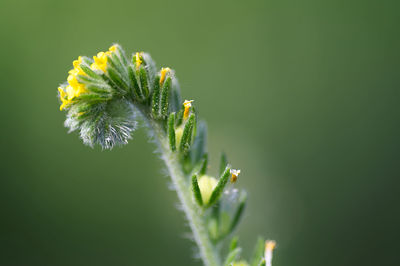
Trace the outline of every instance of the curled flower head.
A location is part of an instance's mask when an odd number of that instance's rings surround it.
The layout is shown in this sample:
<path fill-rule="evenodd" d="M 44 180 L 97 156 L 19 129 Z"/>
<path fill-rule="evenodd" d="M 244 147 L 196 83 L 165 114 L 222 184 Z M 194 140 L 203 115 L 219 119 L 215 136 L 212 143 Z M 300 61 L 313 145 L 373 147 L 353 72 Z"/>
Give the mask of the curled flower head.
<path fill-rule="evenodd" d="M 238 177 L 241 172 L 241 170 L 231 169 L 230 171 L 231 177 L 230 181 L 232 182 L 230 183 L 234 183 L 236 182 Z"/>
<path fill-rule="evenodd" d="M 134 112 L 131 102 L 127 100 L 127 96 L 130 92 L 130 85 L 128 73 L 128 62 L 120 46 L 112 45 L 107 52 L 99 52 L 93 59 L 82 56 L 73 61 L 74 68 L 68 72 L 67 82 L 63 84 L 58 88 L 59 96 L 61 103 L 60 110 L 67 110 L 67 118 L 64 124 L 72 131 L 79 130 L 84 143 L 92 146 L 97 143 L 104 148 L 111 148 L 117 144 L 125 144 L 131 137 L 131 132 L 136 128 L 136 121 L 132 119 Z"/>
<path fill-rule="evenodd" d="M 184 106 L 184 116 L 183 114 L 184 119 L 187 119 L 189 115 L 190 111 L 190 109 L 192 106 L 192 104 L 190 104 L 194 101 L 192 100 L 185 100 L 183 104 Z"/>

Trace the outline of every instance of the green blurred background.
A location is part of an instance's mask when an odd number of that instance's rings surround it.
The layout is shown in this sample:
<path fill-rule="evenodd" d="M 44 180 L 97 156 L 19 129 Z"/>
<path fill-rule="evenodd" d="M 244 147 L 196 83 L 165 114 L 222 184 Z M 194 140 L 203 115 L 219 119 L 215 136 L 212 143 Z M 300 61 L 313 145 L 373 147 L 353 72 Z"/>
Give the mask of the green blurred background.
<path fill-rule="evenodd" d="M 1 0 L 0 7 L 1 60 L 0 65 L 1 95 L 0 266 L 97 265 L 202 265 L 193 259 L 193 244 L 184 236 L 189 230 L 181 212 L 176 209 L 176 194 L 168 189 L 162 163 L 153 153 L 154 145 L 148 143 L 145 129 L 138 130 L 129 145 L 109 152 L 84 146 L 76 133 L 68 134 L 63 125 L 65 114 L 58 110 L 57 85 L 65 81 L 73 60 L 79 55 L 91 56 L 118 41 L 128 52 L 149 51 L 159 66 L 170 66 L 176 70 L 185 98 L 192 99 L 209 126 L 209 147 L 215 171 L 220 150 L 225 150 L 234 166 L 243 169 L 238 186 L 249 191 L 249 203 L 245 218 L 238 231 L 245 255 L 249 254 L 258 234 L 278 241 L 273 266 L 302 265 L 398 265 L 399 249 L 399 135 L 400 5 L 398 1 L 159 1 L 17 1 Z"/>

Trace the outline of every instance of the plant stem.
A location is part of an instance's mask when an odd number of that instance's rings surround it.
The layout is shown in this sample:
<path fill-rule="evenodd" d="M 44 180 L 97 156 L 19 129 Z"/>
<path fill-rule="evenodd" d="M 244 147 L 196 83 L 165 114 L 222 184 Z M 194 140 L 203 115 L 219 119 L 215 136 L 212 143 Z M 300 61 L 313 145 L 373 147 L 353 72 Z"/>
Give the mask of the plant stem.
<path fill-rule="evenodd" d="M 191 191 L 188 180 L 183 172 L 178 158 L 175 153 L 170 150 L 167 137 L 160 124 L 147 117 L 147 121 L 150 129 L 154 131 L 154 136 L 162 153 L 162 157 L 167 167 L 172 180 L 173 185 L 177 192 L 178 196 L 190 225 L 196 243 L 199 248 L 201 257 L 206 266 L 220 266 L 220 259 L 215 247 L 209 238 L 207 229 L 203 221 L 202 215 L 202 211 L 195 203 L 192 197 Z"/>

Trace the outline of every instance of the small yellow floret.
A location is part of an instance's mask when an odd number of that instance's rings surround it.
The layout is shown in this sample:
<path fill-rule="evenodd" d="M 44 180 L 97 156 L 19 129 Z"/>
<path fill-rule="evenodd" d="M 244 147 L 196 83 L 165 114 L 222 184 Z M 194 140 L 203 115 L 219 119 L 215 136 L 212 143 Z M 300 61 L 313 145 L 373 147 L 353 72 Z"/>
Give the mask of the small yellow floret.
<path fill-rule="evenodd" d="M 230 171 L 231 177 L 230 181 L 232 182 L 230 183 L 234 183 L 236 182 L 238 177 L 241 172 L 241 170 L 231 169 Z"/>
<path fill-rule="evenodd" d="M 168 68 L 162 68 L 160 74 L 160 85 L 162 85 L 165 79 L 167 73 L 170 72 L 170 68 L 166 67 Z"/>
<path fill-rule="evenodd" d="M 106 71 L 107 63 L 107 54 L 103 52 L 99 52 L 97 55 L 98 56 L 93 56 L 94 63 L 91 66 L 92 69 L 95 70 L 100 70 L 104 72 Z"/>
<path fill-rule="evenodd" d="M 183 114 L 184 119 L 187 119 L 188 118 L 190 109 L 192 105 L 191 102 L 192 104 L 193 100 L 185 100 L 183 104 L 184 106 L 184 116 Z"/>
<path fill-rule="evenodd" d="M 109 52 L 116 52 L 117 48 L 117 45 L 113 45 L 109 48 Z"/>
<path fill-rule="evenodd" d="M 135 55 L 136 59 L 136 69 L 138 69 L 142 63 L 142 60 L 140 58 L 141 53 L 137 52 Z"/>
<path fill-rule="evenodd" d="M 78 60 L 74 60 L 73 63 L 74 68 L 78 67 L 82 62 L 82 57 L 80 56 L 79 55 Z"/>
<path fill-rule="evenodd" d="M 107 52 L 100 52 L 96 55 L 98 56 L 93 56 L 94 62 L 93 64 L 92 62 L 91 68 L 94 70 L 100 70 L 104 72 L 106 71 L 107 64 L 107 60 L 108 60 L 107 56 L 109 56 L 113 53 L 111 52 L 116 52 L 117 48 L 117 45 L 112 45 Z"/>
<path fill-rule="evenodd" d="M 209 201 L 212 194 L 212 193 L 217 185 L 218 181 L 213 177 L 209 177 L 211 176 L 203 175 L 198 181 L 198 183 L 200 191 L 202 198 L 204 204 L 208 204 Z"/>
<path fill-rule="evenodd" d="M 80 66 L 80 65 L 83 61 L 82 62 L 82 57 L 80 56 L 79 55 L 78 60 L 74 60 L 73 63 L 74 69 L 70 70 L 69 73 L 70 74 L 77 75 L 81 75 L 85 76 L 87 75 L 82 69 Z"/>
<path fill-rule="evenodd" d="M 62 103 L 60 107 L 60 111 L 62 111 L 66 106 L 66 105 L 70 103 L 71 102 L 67 99 L 64 98 L 67 96 L 67 95 L 65 91 L 60 87 L 59 86 L 58 90 L 60 94 L 60 99 Z"/>

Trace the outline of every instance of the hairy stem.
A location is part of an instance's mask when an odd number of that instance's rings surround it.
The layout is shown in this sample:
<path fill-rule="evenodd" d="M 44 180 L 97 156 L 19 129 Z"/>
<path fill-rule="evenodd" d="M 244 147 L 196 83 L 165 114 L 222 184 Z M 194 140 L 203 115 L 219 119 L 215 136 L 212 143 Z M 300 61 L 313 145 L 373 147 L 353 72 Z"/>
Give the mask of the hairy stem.
<path fill-rule="evenodd" d="M 162 158 L 167 166 L 170 175 L 175 189 L 176 190 L 191 229 L 193 233 L 194 239 L 200 251 L 200 255 L 205 265 L 210 266 L 217 266 L 221 265 L 219 256 L 214 245 L 213 244 L 210 239 L 202 217 L 202 212 L 198 206 L 195 203 L 192 197 L 191 191 L 188 180 L 182 170 L 182 168 L 176 155 L 170 150 L 167 137 L 159 124 L 148 118 L 147 120 L 150 130 L 153 130 L 155 138 L 162 154 Z"/>

